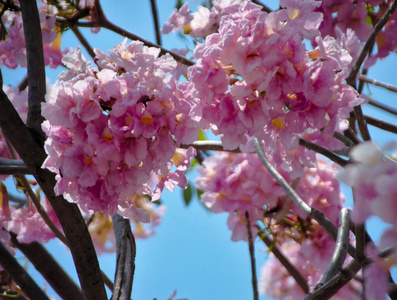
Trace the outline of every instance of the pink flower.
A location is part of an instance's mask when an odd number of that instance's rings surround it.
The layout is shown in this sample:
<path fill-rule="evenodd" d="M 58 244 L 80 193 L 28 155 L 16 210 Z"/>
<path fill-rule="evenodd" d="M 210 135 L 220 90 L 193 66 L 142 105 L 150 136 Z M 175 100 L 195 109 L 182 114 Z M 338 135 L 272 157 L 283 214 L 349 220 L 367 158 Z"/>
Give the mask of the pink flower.
<path fill-rule="evenodd" d="M 186 179 L 184 175 L 194 151 L 190 150 L 182 153 L 182 165 L 172 160 L 178 146 L 184 143 L 189 143 L 197 138 L 197 125 L 200 117 L 196 111 L 197 101 L 190 96 L 191 91 L 178 86 L 171 74 L 178 65 L 169 55 L 158 57 L 159 49 L 149 48 L 138 42 L 128 43 L 125 39 L 121 44 L 116 45 L 109 56 L 97 50 L 99 57 L 96 61 L 100 70 L 91 67 L 91 62 L 87 62 L 79 48 L 64 57 L 63 62 L 70 69 L 61 73 L 46 102 L 42 107 L 42 112 L 48 121 L 42 126 L 47 135 L 46 150 L 49 155 L 43 166 L 60 173 L 57 178 L 56 193 L 64 195 L 67 200 L 78 204 L 83 211 L 102 211 L 111 215 L 117 212 L 127 217 L 134 218 L 138 221 L 149 222 L 149 214 L 129 201 L 133 195 L 149 195 L 154 200 L 158 199 L 164 187 L 171 190 L 177 185 L 186 188 Z M 160 178 L 155 182 L 151 182 L 152 175 Z M 177 171 L 170 171 L 175 164 Z"/>

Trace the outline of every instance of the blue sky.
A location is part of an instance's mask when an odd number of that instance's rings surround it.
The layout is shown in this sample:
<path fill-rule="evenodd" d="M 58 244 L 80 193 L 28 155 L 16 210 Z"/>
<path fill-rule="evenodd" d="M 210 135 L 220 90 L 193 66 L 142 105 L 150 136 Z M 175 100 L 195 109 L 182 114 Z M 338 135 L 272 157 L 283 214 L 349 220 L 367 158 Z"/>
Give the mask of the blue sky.
<path fill-rule="evenodd" d="M 251 278 L 248 245 L 243 242 L 231 242 L 230 237 L 231 233 L 226 227 L 227 214 L 216 215 L 204 210 L 196 197 L 188 208 L 184 206 L 181 189 L 176 189 L 175 193 L 165 192 L 161 200 L 167 207 L 167 212 L 163 217 L 161 225 L 156 228 L 156 235 L 146 240 L 138 240 L 135 277 L 132 299 L 142 300 L 151 299 L 165 299 L 177 289 L 177 298 L 187 298 L 191 300 L 212 299 L 221 299 L 236 300 L 252 298 Z M 103 0 L 102 4 L 105 12 L 110 21 L 151 41 L 155 41 L 150 10 L 150 1 L 117 1 Z M 123 37 L 111 33 L 103 29 L 96 35 L 91 34 L 89 30 L 82 29 L 83 34 L 87 37 L 91 45 L 104 51 L 113 48 L 113 45 L 122 41 Z M 369 76 L 389 83 L 397 85 L 396 71 L 396 57 L 394 56 L 380 63 L 369 72 Z M 72 259 L 67 249 L 57 241 L 51 241 L 47 247 L 72 275 L 76 278 Z M 396 95 L 376 87 L 370 87 L 374 98 L 395 107 L 396 103 Z M 158 0 L 160 23 L 164 24 L 171 12 L 176 0 Z M 109 277 L 113 278 L 115 266 L 115 254 L 99 256 L 101 267 Z M 17 84 L 26 70 L 10 71 L 2 68 L 3 76 L 5 84 Z M 267 247 L 258 240 L 255 244 L 258 274 L 267 257 Z M 381 146 L 387 141 L 395 137 L 380 130 L 370 127 L 370 131 L 376 142 Z M 166 48 L 181 48 L 186 45 L 174 35 L 163 36 L 163 43 Z M 396 117 L 365 105 L 364 112 L 395 123 Z M 376 241 L 379 237 L 383 225 L 377 220 L 371 220 L 369 229 Z M 74 47 L 79 44 L 71 33 L 66 33 L 61 45 Z M 53 83 L 61 70 L 48 70 L 47 75 Z M 44 284 L 44 280 L 30 267 L 39 285 Z M 278 6 L 278 1 L 263 1 L 272 6 Z M 194 171 L 188 177 L 192 181 L 195 175 Z M 196 5 L 199 1 L 193 1 Z M 269 298 L 261 297 L 262 300 Z"/>

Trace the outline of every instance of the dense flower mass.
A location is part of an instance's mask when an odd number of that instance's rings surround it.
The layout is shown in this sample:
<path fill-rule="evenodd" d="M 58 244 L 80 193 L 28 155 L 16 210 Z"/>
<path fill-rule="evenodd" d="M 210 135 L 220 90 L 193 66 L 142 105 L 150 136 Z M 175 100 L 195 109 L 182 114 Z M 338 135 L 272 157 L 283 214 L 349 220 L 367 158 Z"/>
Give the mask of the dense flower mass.
<path fill-rule="evenodd" d="M 322 228 L 318 223 L 305 215 L 299 209 L 286 195 L 284 191 L 262 165 L 258 157 L 254 154 L 237 154 L 222 152 L 205 159 L 202 167 L 197 167 L 201 177 L 196 178 L 196 186 L 203 191 L 201 201 L 215 213 L 229 212 L 228 225 L 232 232 L 232 240 L 247 240 L 247 222 L 245 212 L 249 213 L 251 229 L 255 237 L 258 231 L 258 224 L 262 224 L 273 238 L 276 245 L 281 246 L 285 253 L 299 270 L 307 281 L 311 289 L 317 284 L 325 270 L 331 257 L 335 243 Z M 345 199 L 340 189 L 338 180 L 334 178 L 339 169 L 335 165 L 328 163 L 318 156 L 315 165 L 311 168 L 306 167 L 301 177 L 291 180 L 290 175 L 279 167 L 279 170 L 297 192 L 312 208 L 322 211 L 327 218 L 337 227 L 338 221 L 338 214 Z M 270 260 L 263 269 L 262 293 L 281 299 L 303 299 L 304 295 L 299 286 L 287 271 L 280 272 L 281 262 Z M 345 299 L 346 293 L 354 295 L 354 291 L 347 287 L 338 294 L 340 299 Z M 288 294 L 293 298 L 285 298 Z M 355 295 L 352 299 L 359 298 Z"/>
<path fill-rule="evenodd" d="M 282 159 L 273 158 L 278 165 L 284 164 L 284 168 L 290 170 L 309 161 L 307 151 L 303 151 L 298 156 L 295 150 L 298 146 L 299 138 L 309 138 L 320 131 L 331 140 L 334 132 L 346 129 L 346 119 L 354 106 L 363 103 L 363 99 L 359 98 L 356 91 L 344 83 L 352 66 L 353 59 L 358 53 L 361 46 L 352 31 L 340 32 L 337 38 L 329 37 L 321 38 L 318 29 L 323 18 L 322 14 L 314 10 L 322 3 L 315 1 L 281 1 L 283 9 L 268 14 L 262 11 L 260 7 L 248 1 L 223 7 L 221 18 L 216 32 L 206 36 L 205 42 L 196 46 L 194 53 L 197 63 L 188 70 L 189 80 L 193 83 L 192 96 L 199 99 L 203 117 L 201 127 L 210 127 L 215 134 L 220 135 L 225 149 L 240 147 L 246 151 L 252 137 L 256 137 L 263 141 L 267 153 L 281 155 Z M 307 51 L 302 38 L 314 39 L 318 45 L 313 50 Z M 291 160 L 299 161 L 295 166 Z"/>
<path fill-rule="evenodd" d="M 6 11 L 2 17 L 2 24 L 6 28 L 1 28 L 2 32 L 7 34 L 7 39 L 0 41 L 0 64 L 10 68 L 14 69 L 18 66 L 26 67 L 27 63 L 25 41 L 23 29 L 22 17 L 20 12 L 10 11 Z M 39 11 L 42 33 L 45 64 L 53 68 L 55 68 L 61 65 L 62 53 L 60 48 L 61 44 L 61 35 L 57 32 L 56 25 L 56 9 L 52 6 L 42 5 Z"/>
<path fill-rule="evenodd" d="M 46 147 L 48 157 L 43 166 L 58 172 L 56 192 L 63 195 L 70 201 L 78 203 L 83 210 L 93 210 L 113 214 L 117 212 L 126 217 L 133 217 L 139 221 L 149 222 L 149 216 L 146 211 L 137 207 L 130 199 L 135 194 L 148 194 L 154 200 L 158 199 L 164 186 L 172 190 L 175 184 L 186 187 L 186 179 L 183 175 L 190 163 L 190 157 L 196 153 L 193 149 L 175 151 L 180 144 L 193 142 L 197 137 L 197 117 L 194 113 L 195 103 L 186 99 L 183 85 L 177 85 L 171 74 L 176 67 L 176 62 L 168 55 L 158 57 L 159 49 L 146 47 L 140 42 L 129 43 L 125 40 L 109 52 L 109 56 L 99 50 L 95 50 L 98 69 L 91 67 L 92 62 L 87 62 L 78 48 L 64 57 L 62 62 L 71 70 L 61 73 L 48 98 L 48 102 L 43 105 L 43 114 L 47 120 L 42 127 L 48 136 Z M 177 169 L 171 172 L 173 165 Z"/>

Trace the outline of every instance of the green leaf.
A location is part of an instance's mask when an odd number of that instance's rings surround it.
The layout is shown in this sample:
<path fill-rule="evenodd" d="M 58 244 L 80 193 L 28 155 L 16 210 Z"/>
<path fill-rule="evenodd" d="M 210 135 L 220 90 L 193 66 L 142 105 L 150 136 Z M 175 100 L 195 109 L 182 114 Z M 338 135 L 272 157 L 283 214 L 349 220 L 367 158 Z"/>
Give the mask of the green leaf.
<path fill-rule="evenodd" d="M 184 4 L 183 0 L 177 0 L 176 3 L 175 8 L 179 10 L 183 5 Z"/>
<path fill-rule="evenodd" d="M 187 206 L 189 205 L 192 199 L 192 190 L 190 182 L 188 182 L 188 185 L 186 189 L 184 190 L 183 191 L 183 196 L 186 207 Z"/>
<path fill-rule="evenodd" d="M 207 140 L 207 139 L 204 132 L 200 129 L 199 128 L 198 140 L 203 140 L 203 141 Z"/>

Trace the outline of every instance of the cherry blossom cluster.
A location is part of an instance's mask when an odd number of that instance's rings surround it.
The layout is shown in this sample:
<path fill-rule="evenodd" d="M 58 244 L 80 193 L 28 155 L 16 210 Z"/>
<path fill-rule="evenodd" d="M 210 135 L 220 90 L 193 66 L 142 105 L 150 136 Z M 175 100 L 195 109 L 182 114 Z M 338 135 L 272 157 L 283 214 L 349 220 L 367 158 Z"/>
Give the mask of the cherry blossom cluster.
<path fill-rule="evenodd" d="M 266 152 L 274 156 L 275 164 L 283 164 L 285 169 L 291 170 L 315 158 L 304 151 L 296 152 L 300 138 L 311 140 L 311 134 L 319 135 L 319 130 L 331 146 L 336 143 L 332 136 L 334 132 L 346 129 L 346 119 L 354 106 L 364 102 L 351 87 L 344 82 L 362 46 L 351 29 L 344 33 L 340 31 L 338 37 L 320 37 L 319 27 L 323 18 L 322 13 L 315 11 L 321 3 L 316 1 L 281 1 L 283 9 L 270 13 L 263 12 L 260 7 L 248 1 L 238 3 L 223 7 L 221 18 L 216 32 L 207 36 L 204 43 L 198 43 L 194 51 L 194 56 L 197 60 L 196 64 L 188 69 L 188 77 L 192 84 L 192 96 L 199 99 L 202 112 L 201 127 L 206 128 L 210 127 L 215 134 L 220 135 L 225 149 L 234 149 L 238 147 L 245 151 L 249 150 L 250 140 L 255 136 L 264 142 Z M 304 38 L 316 40 L 317 45 L 313 50 L 306 50 Z"/>
<path fill-rule="evenodd" d="M 388 275 L 389 269 L 397 264 L 397 189 L 396 185 L 397 175 L 397 157 L 396 153 L 388 158 L 373 142 L 363 142 L 352 149 L 350 155 L 353 162 L 344 168 L 338 175 L 339 179 L 353 188 L 354 208 L 352 214 L 352 220 L 358 224 L 362 224 L 371 216 L 378 216 L 385 222 L 392 225 L 389 229 L 384 232 L 380 240 L 379 249 L 376 250 L 374 246 L 370 244 L 367 247 L 367 254 L 375 263 L 365 270 L 368 286 L 367 285 L 368 293 L 374 293 L 372 299 L 381 299 L 388 290 Z M 378 257 L 379 251 L 387 249 L 392 249 L 392 253 L 385 258 Z M 371 278 L 377 278 L 377 281 L 371 281 Z"/>
<path fill-rule="evenodd" d="M 27 67 L 27 62 L 25 42 L 23 28 L 22 17 L 20 12 L 7 10 L 3 15 L 1 20 L 5 27 L 1 29 L 6 33 L 6 38 L 4 41 L 0 41 L 0 64 L 10 68 L 14 69 L 18 66 Z M 42 29 L 43 46 L 45 65 L 55 68 L 61 65 L 62 53 L 60 48 L 61 44 L 61 35 L 56 28 L 56 8 L 48 5 L 42 5 L 39 11 L 41 29 Z"/>
<path fill-rule="evenodd" d="M 318 1 L 322 4 L 315 10 L 323 13 L 323 20 L 319 28 L 322 37 L 329 36 L 337 37 L 338 31 L 342 30 L 344 32 L 348 29 L 352 29 L 362 42 L 366 42 L 373 28 L 379 20 L 385 13 L 388 7 L 391 5 L 392 1 L 386 0 L 343 1 L 335 0 L 330 0 L 326 1 Z M 377 58 L 384 58 L 390 54 L 388 53 L 397 51 L 397 43 L 394 37 L 397 24 L 397 16 L 394 14 L 391 19 L 382 30 L 378 34 L 376 39 L 377 51 L 367 62 L 367 67 L 376 62 Z"/>
<path fill-rule="evenodd" d="M 197 168 L 201 176 L 196 179 L 196 187 L 204 191 L 200 200 L 215 213 L 229 212 L 228 225 L 232 232 L 232 240 L 247 240 L 247 223 L 245 212 L 249 214 L 252 234 L 256 236 L 258 232 L 258 222 L 264 225 L 275 241 L 276 245 L 282 247 L 288 257 L 299 260 L 298 268 L 312 289 L 316 285 L 327 267 L 333 251 L 335 243 L 321 227 L 317 222 L 305 216 L 287 196 L 284 191 L 262 165 L 258 157 L 254 154 L 239 154 L 220 152 L 204 160 L 202 166 Z M 278 170 L 295 189 L 298 194 L 313 208 L 321 210 L 330 221 L 337 226 L 338 222 L 338 214 L 345 199 L 340 189 L 338 180 L 334 177 L 340 169 L 333 164 L 328 163 L 318 156 L 315 165 L 310 168 L 305 166 L 303 175 L 293 180 L 280 166 Z M 301 289 L 287 271 L 281 272 L 276 276 L 269 274 L 282 267 L 280 263 L 272 260 L 264 268 L 265 272 L 262 284 L 262 292 L 270 296 L 284 299 L 285 295 L 305 295 L 301 290 L 298 294 L 294 292 Z M 344 291 L 353 292 L 347 287 L 341 291 L 340 296 L 343 300 Z"/>
<path fill-rule="evenodd" d="M 195 114 L 196 104 L 185 97 L 186 91 L 186 84 L 177 84 L 171 74 L 176 69 L 176 61 L 169 55 L 158 57 L 160 49 L 146 47 L 140 42 L 129 43 L 125 40 L 109 51 L 109 56 L 97 49 L 95 62 L 99 68 L 92 67 L 92 63 L 86 61 L 79 48 L 65 56 L 61 61 L 70 69 L 61 73 L 46 102 L 42 107 L 43 116 L 47 119 L 42 126 L 48 137 L 45 146 L 48 156 L 43 166 L 58 173 L 56 189 L 57 194 L 63 194 L 69 201 L 78 203 L 83 211 L 93 210 L 112 215 L 118 212 L 125 217 L 132 217 L 138 221 L 149 222 L 149 213 L 145 210 L 137 207 L 130 197 L 143 194 L 151 196 L 153 200 L 158 199 L 164 186 L 171 191 L 176 184 L 184 188 L 188 185 L 184 173 L 190 164 L 190 159 L 195 153 L 193 147 L 187 150 L 175 149 L 183 143 L 188 144 L 198 138 L 197 122 L 200 118 Z M 170 171 L 175 165 L 176 171 Z"/>

